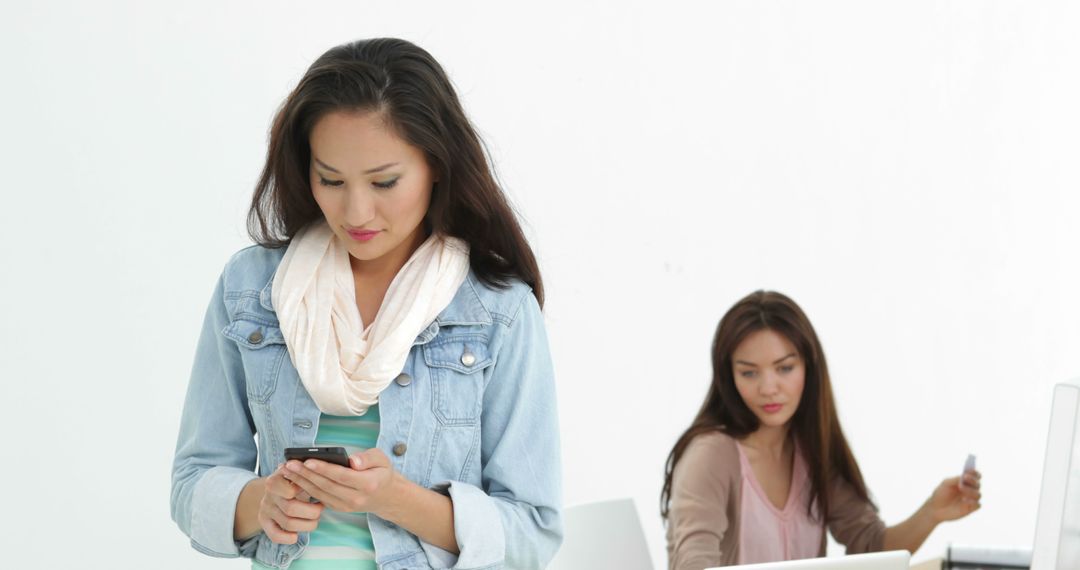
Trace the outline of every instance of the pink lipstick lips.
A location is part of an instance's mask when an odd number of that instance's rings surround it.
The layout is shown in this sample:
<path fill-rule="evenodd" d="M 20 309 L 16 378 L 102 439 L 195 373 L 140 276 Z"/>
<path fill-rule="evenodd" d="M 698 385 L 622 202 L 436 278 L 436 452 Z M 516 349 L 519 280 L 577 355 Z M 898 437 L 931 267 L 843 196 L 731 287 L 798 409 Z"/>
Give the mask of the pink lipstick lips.
<path fill-rule="evenodd" d="M 347 230 L 347 234 L 355 240 L 361 242 L 365 242 L 369 241 L 378 235 L 380 232 L 376 230 Z"/>

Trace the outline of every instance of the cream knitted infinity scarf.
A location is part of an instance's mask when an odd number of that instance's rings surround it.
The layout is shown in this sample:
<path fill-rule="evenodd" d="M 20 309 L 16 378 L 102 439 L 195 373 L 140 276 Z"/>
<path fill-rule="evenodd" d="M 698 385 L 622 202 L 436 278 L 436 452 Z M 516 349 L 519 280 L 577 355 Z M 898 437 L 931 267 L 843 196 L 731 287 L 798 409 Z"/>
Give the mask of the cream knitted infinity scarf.
<path fill-rule="evenodd" d="M 417 336 L 447 307 L 466 278 L 469 268 L 468 244 L 456 238 L 431 236 L 415 251 L 390 284 L 374 322 L 366 331 L 356 304 L 355 287 L 347 249 L 323 220 L 304 228 L 293 238 L 276 272 L 272 287 L 272 300 L 290 356 L 306 389 L 322 412 L 335 415 L 362 415 L 378 401 L 378 396 L 401 371 Z"/>

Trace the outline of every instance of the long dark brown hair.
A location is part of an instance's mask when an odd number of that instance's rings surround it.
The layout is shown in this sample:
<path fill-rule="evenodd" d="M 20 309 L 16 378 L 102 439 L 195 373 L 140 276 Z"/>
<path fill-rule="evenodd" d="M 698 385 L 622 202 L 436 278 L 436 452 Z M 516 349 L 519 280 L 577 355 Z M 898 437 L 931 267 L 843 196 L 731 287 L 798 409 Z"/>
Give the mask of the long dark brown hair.
<path fill-rule="evenodd" d="M 470 245 L 470 267 L 485 284 L 504 288 L 514 277 L 530 285 L 541 307 L 544 299 L 543 286 L 537 262 L 512 209 L 495 178 L 481 140 L 465 114 L 451 82 L 438 62 L 424 49 L 401 39 L 381 38 L 353 42 L 330 49 L 313 63 L 278 111 L 271 128 L 267 158 L 248 213 L 248 231 L 254 241 L 266 247 L 285 247 L 301 228 L 323 216 L 311 192 L 309 173 L 311 154 L 308 136 L 318 120 L 330 111 L 379 112 L 405 141 L 423 151 L 437 177 L 425 223 L 429 231 L 460 238 Z"/>
<path fill-rule="evenodd" d="M 810 321 L 796 303 L 781 293 L 757 290 L 736 303 L 722 318 L 716 331 L 712 346 L 713 378 L 704 402 L 692 424 L 678 439 L 665 464 L 665 480 L 661 496 L 661 515 L 665 520 L 669 516 L 672 491 L 672 473 L 694 437 L 711 432 L 720 432 L 735 438 L 742 438 L 756 431 L 760 421 L 745 403 L 736 388 L 733 367 L 733 354 L 739 344 L 751 334 L 761 330 L 771 330 L 781 335 L 794 345 L 805 365 L 805 381 L 802 396 L 791 422 L 789 433 L 797 442 L 807 463 L 811 481 L 811 494 L 807 505 L 808 513 L 812 515 L 815 501 L 823 521 L 829 521 L 828 483 L 837 475 L 851 485 L 858 497 L 870 502 L 870 498 L 860 470 L 843 434 L 837 415 L 824 352 Z"/>

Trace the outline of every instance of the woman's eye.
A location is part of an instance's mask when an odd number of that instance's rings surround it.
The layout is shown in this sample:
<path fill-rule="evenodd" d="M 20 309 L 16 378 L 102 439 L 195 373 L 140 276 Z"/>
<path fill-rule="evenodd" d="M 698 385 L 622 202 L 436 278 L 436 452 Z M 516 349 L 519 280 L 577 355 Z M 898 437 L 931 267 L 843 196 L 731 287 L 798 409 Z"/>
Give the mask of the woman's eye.
<path fill-rule="evenodd" d="M 787 373 L 790 372 L 794 369 L 794 365 L 785 365 L 780 367 L 780 371 L 783 373 Z"/>
<path fill-rule="evenodd" d="M 398 178 L 394 178 L 389 180 L 381 182 L 373 182 L 373 186 L 377 188 L 384 189 L 389 189 L 395 187 L 398 181 Z"/>
<path fill-rule="evenodd" d="M 344 184 L 344 180 L 331 180 L 324 178 L 320 176 L 319 183 L 323 186 L 334 187 L 338 187 Z"/>
<path fill-rule="evenodd" d="M 745 378 L 751 378 L 754 376 L 754 372 L 749 370 L 745 370 L 741 372 L 740 371 L 740 375 Z"/>

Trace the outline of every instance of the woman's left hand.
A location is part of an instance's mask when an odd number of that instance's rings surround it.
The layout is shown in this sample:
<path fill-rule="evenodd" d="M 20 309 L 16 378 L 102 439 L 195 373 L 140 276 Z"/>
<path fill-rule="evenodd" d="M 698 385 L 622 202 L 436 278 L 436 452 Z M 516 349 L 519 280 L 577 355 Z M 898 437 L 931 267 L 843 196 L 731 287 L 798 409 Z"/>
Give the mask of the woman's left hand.
<path fill-rule="evenodd" d="M 360 453 L 353 454 L 350 458 L 350 468 L 314 459 L 310 459 L 302 463 L 296 460 L 288 461 L 285 466 L 287 478 L 330 509 L 341 512 L 365 512 L 378 514 L 389 504 L 395 481 L 399 476 L 384 453 L 376 447 Z"/>
<path fill-rule="evenodd" d="M 980 508 L 981 492 L 981 475 L 976 469 L 965 472 L 961 477 L 954 477 L 946 479 L 936 488 L 928 502 L 931 514 L 936 522 L 942 522 L 954 520 L 964 517 Z"/>

